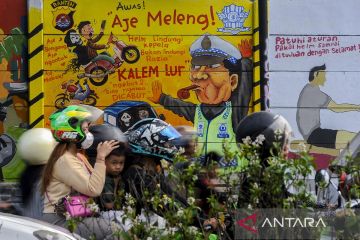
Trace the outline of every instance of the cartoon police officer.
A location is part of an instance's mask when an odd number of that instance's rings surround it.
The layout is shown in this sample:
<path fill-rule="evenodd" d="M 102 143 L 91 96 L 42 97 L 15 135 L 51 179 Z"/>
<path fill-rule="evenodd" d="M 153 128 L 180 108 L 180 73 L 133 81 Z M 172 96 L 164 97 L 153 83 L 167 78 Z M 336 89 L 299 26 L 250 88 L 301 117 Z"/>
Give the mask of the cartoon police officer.
<path fill-rule="evenodd" d="M 162 84 L 158 81 L 154 81 L 152 85 L 153 96 L 149 98 L 152 102 L 160 104 L 180 116 L 194 123 L 194 127 L 198 133 L 198 145 L 201 155 L 206 155 L 207 153 L 214 152 L 223 157 L 223 150 L 222 143 L 226 140 L 230 145 L 230 150 L 235 151 L 237 149 L 234 130 L 241 119 L 247 115 L 252 91 L 252 61 L 248 58 L 243 56 L 237 48 L 228 42 L 216 36 L 205 34 L 196 40 L 190 47 L 190 53 L 192 57 L 190 75 L 191 85 L 178 91 L 178 98 L 174 98 L 162 92 Z M 200 104 L 196 104 L 180 100 L 190 97 L 190 91 L 194 91 Z M 232 165 L 239 165 L 239 161 L 232 161 Z M 246 48 L 244 52 L 250 52 Z"/>

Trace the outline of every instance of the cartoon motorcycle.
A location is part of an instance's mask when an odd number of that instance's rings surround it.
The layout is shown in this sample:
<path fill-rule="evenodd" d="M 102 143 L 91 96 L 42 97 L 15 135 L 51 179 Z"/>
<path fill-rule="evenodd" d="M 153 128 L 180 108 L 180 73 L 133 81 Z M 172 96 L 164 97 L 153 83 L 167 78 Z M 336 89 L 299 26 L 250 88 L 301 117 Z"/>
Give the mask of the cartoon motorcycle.
<path fill-rule="evenodd" d="M 108 44 L 112 44 L 115 54 L 113 63 L 105 59 L 100 58 L 96 60 L 85 66 L 85 73 L 77 74 L 79 79 L 86 77 L 88 77 L 91 83 L 96 86 L 100 86 L 106 83 L 109 74 L 111 74 L 125 62 L 131 64 L 135 63 L 139 60 L 140 56 L 140 52 L 136 46 L 131 45 L 127 45 L 123 42 L 119 40 L 111 33 L 109 37 Z"/>
<path fill-rule="evenodd" d="M 74 99 L 75 89 L 73 91 L 69 91 L 70 88 L 65 84 L 68 84 L 69 83 L 63 83 L 62 88 L 65 89 L 64 93 L 61 93 L 56 96 L 55 105 L 56 108 L 58 109 L 62 109 L 70 105 L 70 101 Z M 95 106 L 97 102 L 98 96 L 95 92 L 95 91 L 90 89 L 90 93 L 87 95 L 85 99 L 81 101 L 84 104 L 88 105 Z"/>

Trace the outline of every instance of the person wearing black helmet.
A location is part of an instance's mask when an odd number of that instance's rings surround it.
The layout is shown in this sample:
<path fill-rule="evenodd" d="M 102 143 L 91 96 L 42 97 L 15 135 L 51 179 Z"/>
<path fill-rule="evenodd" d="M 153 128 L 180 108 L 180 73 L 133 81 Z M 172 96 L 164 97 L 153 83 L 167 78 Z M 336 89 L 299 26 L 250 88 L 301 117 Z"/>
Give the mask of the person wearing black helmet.
<path fill-rule="evenodd" d="M 122 173 L 124 169 L 124 165 L 128 152 L 128 143 L 127 139 L 121 130 L 117 127 L 105 124 L 100 125 L 94 125 L 89 127 L 89 132 L 93 134 L 94 138 L 94 142 L 92 146 L 85 151 L 90 158 L 93 163 L 96 158 L 96 147 L 100 142 L 107 141 L 115 140 L 119 142 L 119 147 L 113 150 L 105 159 L 106 171 L 106 175 L 104 187 L 100 196 L 98 200 L 100 210 L 105 211 L 114 210 L 118 210 L 118 207 L 114 204 L 119 191 L 124 190 L 124 182 L 122 178 Z"/>
<path fill-rule="evenodd" d="M 283 156 L 286 158 L 288 153 L 290 136 L 292 132 L 291 127 L 287 120 L 280 115 L 268 112 L 260 111 L 249 115 L 242 120 L 237 127 L 237 142 L 241 144 L 249 141 L 258 143 L 258 152 L 260 160 L 260 175 L 255 177 L 251 176 L 247 176 L 241 187 L 241 194 L 239 194 L 239 203 L 248 204 L 250 195 L 249 188 L 255 181 L 258 185 L 260 189 L 263 188 L 263 174 L 265 174 L 266 170 L 270 165 L 268 161 L 271 156 Z M 275 193 L 271 193 L 271 197 L 267 194 L 272 191 L 264 192 L 259 198 L 259 207 L 263 208 L 274 207 L 279 207 L 277 203 L 288 196 L 288 191 L 287 191 L 283 180 L 281 180 L 281 188 L 283 189 L 279 194 Z M 251 167 L 251 162 L 248 163 Z M 277 184 L 275 181 L 273 185 Z"/>
<path fill-rule="evenodd" d="M 239 188 L 237 207 L 240 208 L 247 208 L 252 199 L 250 188 L 255 184 L 259 185 L 259 189 L 263 189 L 270 186 L 264 186 L 262 173 L 264 175 L 265 170 L 269 165 L 268 160 L 272 155 L 287 154 L 288 148 L 289 138 L 292 130 L 289 124 L 285 118 L 277 114 L 263 111 L 249 114 L 240 122 L 236 128 L 236 139 L 239 144 L 246 142 L 258 142 L 258 152 L 261 166 L 256 176 L 243 172 L 243 176 Z M 258 208 L 264 208 L 279 207 L 278 201 L 284 199 L 288 194 L 284 184 L 283 184 L 281 193 L 279 194 L 271 192 L 271 190 L 263 191 L 258 198 Z M 219 228 L 219 221 L 214 218 L 210 218 L 204 222 L 204 226 L 211 226 L 212 230 L 215 231 Z M 231 224 L 226 227 L 226 232 L 230 235 L 234 234 L 232 226 Z M 248 171 L 254 171 L 254 169 L 250 169 L 252 166 L 252 159 L 249 159 Z M 267 195 L 270 191 L 272 196 Z M 227 213 L 231 216 L 232 213 Z M 274 179 L 274 186 L 276 183 Z"/>
<path fill-rule="evenodd" d="M 163 159 L 167 161 L 172 162 L 173 157 L 179 152 L 179 148 L 173 143 L 182 136 L 170 125 L 160 119 L 148 118 L 138 122 L 125 132 L 125 134 L 128 138 L 129 144 L 132 154 L 128 159 L 127 163 L 128 165 L 123 176 L 125 181 L 126 191 L 130 193 L 137 201 L 137 213 L 140 213 L 142 208 L 154 210 L 150 205 L 149 207 L 146 200 L 144 197 L 146 192 L 151 194 L 158 190 L 163 193 L 173 197 L 181 203 L 186 204 L 186 200 L 182 198 L 175 192 L 168 185 L 164 179 L 164 174 L 160 160 Z M 157 189 L 159 185 L 161 189 Z"/>
<path fill-rule="evenodd" d="M 238 125 L 236 129 L 236 139 L 238 143 L 243 143 L 244 139 L 248 137 L 254 142 L 257 138 L 262 135 L 264 137 L 261 146 L 260 154 L 262 159 L 266 160 L 265 159 L 271 156 L 271 152 L 275 155 L 277 154 L 276 150 L 279 150 L 274 147 L 274 143 L 280 143 L 280 151 L 281 149 L 285 155 L 288 150 L 289 139 L 292 132 L 291 126 L 285 118 L 280 115 L 264 111 L 251 114 L 243 119 Z"/>
<path fill-rule="evenodd" d="M 97 150 L 97 145 L 101 142 L 113 140 L 115 140 L 119 142 L 119 149 L 127 149 L 128 147 L 128 142 L 127 138 L 121 130 L 117 127 L 112 126 L 107 124 L 100 124 L 98 125 L 90 125 L 89 130 L 89 131 L 93 136 L 94 139 L 92 145 L 88 148 L 85 151 L 89 159 L 89 163 L 93 166 L 94 166 L 96 160 Z"/>

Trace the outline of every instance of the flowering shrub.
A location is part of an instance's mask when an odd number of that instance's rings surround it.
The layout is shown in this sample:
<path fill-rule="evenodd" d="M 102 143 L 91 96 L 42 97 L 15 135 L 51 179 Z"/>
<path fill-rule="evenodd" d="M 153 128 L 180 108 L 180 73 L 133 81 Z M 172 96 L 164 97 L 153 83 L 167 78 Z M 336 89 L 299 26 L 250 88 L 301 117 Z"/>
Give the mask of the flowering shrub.
<path fill-rule="evenodd" d="M 223 145 L 224 155 L 223 161 L 230 163 L 235 158 L 245 159 L 248 163 L 241 171 L 229 169 L 221 172 L 216 161 L 208 161 L 207 166 L 202 166 L 196 161 L 190 161 L 181 156 L 177 156 L 173 165 L 168 166 L 166 173 L 166 183 L 170 185 L 174 191 L 172 195 L 167 195 L 162 192 L 160 184 L 157 185 L 155 190 L 151 192 L 145 191 L 141 201 L 143 205 L 142 212 L 137 214 L 137 200 L 128 193 L 120 192 L 117 196 L 115 205 L 120 209 L 112 220 L 116 227 L 113 235 L 123 239 L 208 239 L 232 239 L 234 230 L 234 212 L 240 208 L 284 208 L 305 207 L 311 200 L 311 195 L 305 189 L 305 177 L 311 172 L 312 158 L 302 151 L 298 159 L 286 159 L 281 153 L 279 144 L 275 144 L 274 148 L 279 149 L 266 160 L 261 159 L 261 150 L 264 136 L 259 136 L 254 142 L 249 138 L 244 139 L 237 152 L 231 152 L 226 141 Z M 199 189 L 199 180 L 207 183 L 207 189 Z M 297 190 L 297 194 L 290 194 L 286 191 L 290 186 Z M 75 227 L 77 221 L 71 220 L 69 226 Z M 205 199 L 198 191 L 207 193 Z M 176 167 L 183 164 L 187 166 L 180 169 Z"/>

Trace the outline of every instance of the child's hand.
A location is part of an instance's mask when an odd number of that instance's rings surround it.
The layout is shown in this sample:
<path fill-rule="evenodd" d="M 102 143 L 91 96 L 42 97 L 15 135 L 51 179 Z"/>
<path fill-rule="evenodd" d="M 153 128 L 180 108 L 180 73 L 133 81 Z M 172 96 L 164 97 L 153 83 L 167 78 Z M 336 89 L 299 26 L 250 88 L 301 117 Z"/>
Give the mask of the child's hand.
<path fill-rule="evenodd" d="M 119 147 L 119 141 L 113 140 L 109 141 L 100 142 L 97 147 L 97 156 L 96 160 L 99 161 L 105 161 L 105 158 L 115 149 Z"/>

